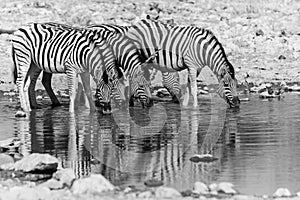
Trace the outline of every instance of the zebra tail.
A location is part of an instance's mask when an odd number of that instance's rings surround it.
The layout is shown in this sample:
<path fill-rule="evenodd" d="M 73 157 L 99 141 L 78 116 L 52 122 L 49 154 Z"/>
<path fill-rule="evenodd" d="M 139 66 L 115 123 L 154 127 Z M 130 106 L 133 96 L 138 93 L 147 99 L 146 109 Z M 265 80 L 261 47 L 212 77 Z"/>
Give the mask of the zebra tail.
<path fill-rule="evenodd" d="M 15 52 L 14 47 L 12 47 L 12 51 L 13 65 L 11 69 L 13 77 L 12 75 L 12 78 L 15 85 L 16 83 L 18 71 L 17 73 L 17 65 Z"/>

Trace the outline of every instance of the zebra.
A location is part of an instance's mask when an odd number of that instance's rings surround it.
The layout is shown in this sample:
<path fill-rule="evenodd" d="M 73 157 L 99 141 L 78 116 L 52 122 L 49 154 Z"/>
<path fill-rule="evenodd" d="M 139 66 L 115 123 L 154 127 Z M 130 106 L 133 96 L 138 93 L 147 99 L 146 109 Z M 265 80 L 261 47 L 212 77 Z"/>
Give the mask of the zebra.
<path fill-rule="evenodd" d="M 77 77 L 79 73 L 88 99 L 91 111 L 95 109 L 93 101 L 91 97 L 90 80 L 90 74 L 91 74 L 99 90 L 104 91 L 103 94 L 106 101 L 110 101 L 110 92 L 113 87 L 119 87 L 119 73 L 115 63 L 115 59 L 110 47 L 102 37 L 94 31 L 90 30 L 83 34 L 80 30 L 74 29 L 66 30 L 58 29 L 45 23 L 33 23 L 24 26 L 15 31 L 12 38 L 12 54 L 14 65 L 13 72 L 14 78 L 14 82 L 17 86 L 20 100 L 21 108 L 23 112 L 20 116 L 26 116 L 26 112 L 30 111 L 37 106 L 34 92 L 33 92 L 37 78 L 42 70 L 48 73 L 66 73 L 70 98 L 70 102 L 69 109 L 70 113 L 74 113 L 75 107 L 76 88 L 78 80 Z M 102 80 L 103 74 L 107 74 L 107 80 Z"/>
<path fill-rule="evenodd" d="M 166 72 L 162 72 L 162 77 L 163 85 L 168 91 L 171 95 L 172 97 L 172 101 L 176 103 L 179 103 L 179 99 L 181 96 L 180 86 L 179 81 L 179 76 L 176 70 L 174 73 Z M 111 37 L 112 33 L 115 32 L 121 34 L 126 35 L 127 31 L 132 27 L 130 26 L 124 26 L 109 24 L 104 24 L 100 25 L 91 25 L 86 28 L 93 29 L 95 29 L 101 31 L 105 38 L 107 38 Z M 152 68 L 152 72 L 151 76 L 154 77 L 157 72 L 158 72 L 156 68 Z M 142 56 L 143 62 L 146 62 L 150 55 L 146 57 L 146 55 Z M 119 99 L 118 98 L 118 96 L 116 92 L 115 98 Z M 150 74 L 148 74 L 149 77 L 146 79 L 151 79 Z M 151 55 L 153 55 L 157 52 L 153 52 L 153 54 Z"/>
<path fill-rule="evenodd" d="M 196 77 L 200 72 L 203 67 L 207 65 L 217 77 L 219 84 L 216 92 L 228 103 L 230 107 L 238 107 L 240 103 L 236 89 L 237 81 L 235 77 L 235 72 L 234 68 L 227 58 L 224 50 L 221 44 L 211 31 L 206 29 L 190 26 L 178 26 L 166 24 L 156 20 L 144 19 L 138 22 L 127 31 L 126 36 L 135 43 L 136 46 L 146 57 L 152 54 L 158 49 L 162 49 L 155 58 L 154 61 L 161 69 L 161 71 L 180 71 L 186 69 L 188 70 L 188 78 L 190 82 L 190 88 L 193 99 L 193 107 L 198 107 L 197 94 L 197 88 Z M 184 97 L 183 106 L 188 106 L 189 97 Z"/>
<path fill-rule="evenodd" d="M 150 99 L 151 95 L 149 87 L 149 81 L 145 77 L 144 71 L 141 70 L 143 65 L 140 59 L 140 57 L 134 45 L 127 39 L 123 35 L 118 32 L 113 32 L 108 30 L 104 31 L 100 29 L 90 27 L 84 28 L 75 28 L 67 25 L 54 23 L 49 23 L 46 24 L 55 28 L 64 30 L 75 29 L 82 31 L 84 33 L 93 30 L 95 34 L 100 34 L 105 41 L 111 46 L 115 57 L 117 66 L 124 76 L 122 80 L 129 78 L 131 85 L 131 93 L 139 99 L 143 107 L 148 106 L 152 103 Z M 108 109 L 112 109 L 111 108 L 110 104 L 103 105 L 102 99 L 102 95 L 103 91 L 96 89 L 96 96 L 99 101 L 96 101 L 96 105 L 107 107 Z M 51 88 L 51 74 L 45 73 L 44 72 L 42 81 L 45 82 L 48 88 Z M 122 93 L 119 88 L 117 94 Z M 120 99 L 123 101 L 126 99 L 124 97 Z M 50 99 L 56 100 L 54 97 Z M 122 84 L 125 85 L 125 83 Z"/>

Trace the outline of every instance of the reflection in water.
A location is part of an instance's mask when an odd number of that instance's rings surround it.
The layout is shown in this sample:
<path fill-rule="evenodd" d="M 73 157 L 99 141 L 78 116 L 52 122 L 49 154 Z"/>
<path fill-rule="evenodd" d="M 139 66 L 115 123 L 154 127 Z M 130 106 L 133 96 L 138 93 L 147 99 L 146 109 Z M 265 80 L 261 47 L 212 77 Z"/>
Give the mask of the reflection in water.
<path fill-rule="evenodd" d="M 195 181 L 201 181 L 207 183 L 226 181 L 234 183 L 240 192 L 251 194 L 272 194 L 276 188 L 285 186 L 294 191 L 298 191 L 297 184 L 300 180 L 300 162 L 298 158 L 300 154 L 300 128 L 299 107 L 300 99 L 292 95 L 287 95 L 284 100 L 268 101 L 263 101 L 253 96 L 250 102 L 245 102 L 239 110 L 227 109 L 225 103 L 219 98 L 202 97 L 199 101 L 199 110 L 188 108 L 182 109 L 180 105 L 168 103 L 158 103 L 148 110 L 134 108 L 126 111 L 113 109 L 113 115 L 103 115 L 99 113 L 90 113 L 86 110 L 80 109 L 75 116 L 69 114 L 67 107 L 32 111 L 29 117 L 15 119 L 15 134 L 23 141 L 22 154 L 33 152 L 49 153 L 61 159 L 62 167 L 72 167 L 78 177 L 85 176 L 92 172 L 103 174 L 117 185 L 143 184 L 146 179 L 161 179 L 165 185 L 172 186 L 180 190 L 191 189 Z M 203 154 L 209 153 L 220 159 L 215 162 L 209 163 L 193 163 L 188 159 L 194 154 Z"/>

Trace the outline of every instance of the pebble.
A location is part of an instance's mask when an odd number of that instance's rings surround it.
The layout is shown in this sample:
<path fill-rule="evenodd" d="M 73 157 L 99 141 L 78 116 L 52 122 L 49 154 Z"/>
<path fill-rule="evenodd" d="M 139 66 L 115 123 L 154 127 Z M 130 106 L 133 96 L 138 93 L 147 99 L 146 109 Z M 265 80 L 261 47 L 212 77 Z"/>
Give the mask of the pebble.
<path fill-rule="evenodd" d="M 201 182 L 196 182 L 195 181 L 194 186 L 193 192 L 199 194 L 207 194 L 209 193 L 209 189 L 207 185 L 205 183 Z"/>
<path fill-rule="evenodd" d="M 92 194 L 95 193 L 99 193 L 107 191 L 114 190 L 115 188 L 105 177 L 100 174 L 93 174 L 89 177 L 80 179 L 74 181 L 74 182 L 71 189 L 74 195 L 75 194 L 84 194 L 88 193 Z"/>
<path fill-rule="evenodd" d="M 290 197 L 291 195 L 290 191 L 286 188 L 278 188 L 273 195 L 275 197 Z"/>
<path fill-rule="evenodd" d="M 222 182 L 218 184 L 218 189 L 217 191 L 222 193 L 229 194 L 236 194 L 237 192 L 233 189 L 234 185 L 232 183 L 226 182 Z"/>
<path fill-rule="evenodd" d="M 35 98 L 38 100 L 42 100 L 44 98 L 40 95 L 39 95 Z"/>
<path fill-rule="evenodd" d="M 154 194 L 150 191 L 145 191 L 143 192 L 142 192 L 138 194 L 138 198 L 148 199 L 152 197 L 153 195 Z"/>
<path fill-rule="evenodd" d="M 208 186 L 210 191 L 210 193 L 217 194 L 218 186 L 218 184 L 214 183 L 213 183 Z"/>
<path fill-rule="evenodd" d="M 163 181 L 159 180 L 151 179 L 152 180 L 147 180 L 143 183 L 147 186 L 150 187 L 155 187 L 162 186 L 163 185 Z"/>
<path fill-rule="evenodd" d="M 179 192 L 175 189 L 174 188 L 161 186 L 162 187 L 158 187 L 155 192 L 155 197 L 159 199 L 168 198 L 173 198 L 182 197 L 180 192 Z"/>
<path fill-rule="evenodd" d="M 0 141 L 0 152 L 3 152 L 8 150 L 10 151 L 14 151 L 18 148 L 19 148 L 21 144 L 20 139 L 16 138 L 11 138 L 4 140 Z"/>
<path fill-rule="evenodd" d="M 190 161 L 197 163 L 200 162 L 212 162 L 217 160 L 219 159 L 214 157 L 210 154 L 197 154 L 193 155 L 190 159 Z"/>
<path fill-rule="evenodd" d="M 62 189 L 63 187 L 63 186 L 62 182 L 58 181 L 54 179 L 51 179 L 47 181 L 39 185 L 39 186 L 49 188 L 51 190 L 55 190 Z"/>
<path fill-rule="evenodd" d="M 61 169 L 56 172 L 53 174 L 53 178 L 60 182 L 62 184 L 68 186 L 66 187 L 71 187 L 73 182 L 76 178 L 75 174 L 74 173 L 73 169 L 69 168 L 64 168 L 66 169 Z"/>
<path fill-rule="evenodd" d="M 240 98 L 240 101 L 250 101 L 250 99 L 248 98 Z"/>
<path fill-rule="evenodd" d="M 19 111 L 21 110 L 17 111 L 17 114 L 16 112 L 15 117 L 26 117 L 26 113 L 23 111 Z"/>
<path fill-rule="evenodd" d="M 0 166 L 4 164 L 13 163 L 14 163 L 14 161 L 12 157 L 4 153 L 0 153 Z"/>

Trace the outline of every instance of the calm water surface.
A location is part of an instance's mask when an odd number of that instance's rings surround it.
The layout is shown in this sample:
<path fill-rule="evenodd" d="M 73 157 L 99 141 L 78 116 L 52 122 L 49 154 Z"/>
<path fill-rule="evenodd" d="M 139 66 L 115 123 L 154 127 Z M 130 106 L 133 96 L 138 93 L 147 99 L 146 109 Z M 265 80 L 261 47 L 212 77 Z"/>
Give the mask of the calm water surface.
<path fill-rule="evenodd" d="M 227 109 L 223 101 L 219 97 L 207 96 L 199 98 L 199 109 L 183 108 L 179 105 L 166 102 L 157 103 L 150 109 L 145 111 L 137 107 L 128 111 L 122 111 L 115 109 L 112 115 L 90 114 L 88 110 L 81 107 L 73 116 L 68 113 L 68 105 L 52 109 L 48 106 L 32 112 L 27 118 L 14 118 L 17 102 L 6 97 L 0 95 L 0 140 L 15 136 L 19 137 L 24 144 L 21 150 L 23 154 L 35 152 L 52 154 L 60 159 L 63 166 L 73 168 L 78 177 L 86 176 L 90 173 L 101 173 L 116 185 L 143 185 L 145 180 L 152 179 L 162 180 L 165 185 L 172 186 L 180 190 L 191 189 L 195 181 L 201 181 L 207 184 L 224 181 L 232 182 L 241 193 L 248 194 L 271 194 L 279 187 L 287 187 L 293 192 L 300 191 L 300 94 L 286 94 L 282 100 L 263 100 L 253 95 L 248 102 L 243 102 L 239 110 Z M 211 163 L 193 163 L 188 159 L 195 153 L 210 153 L 220 159 Z"/>

